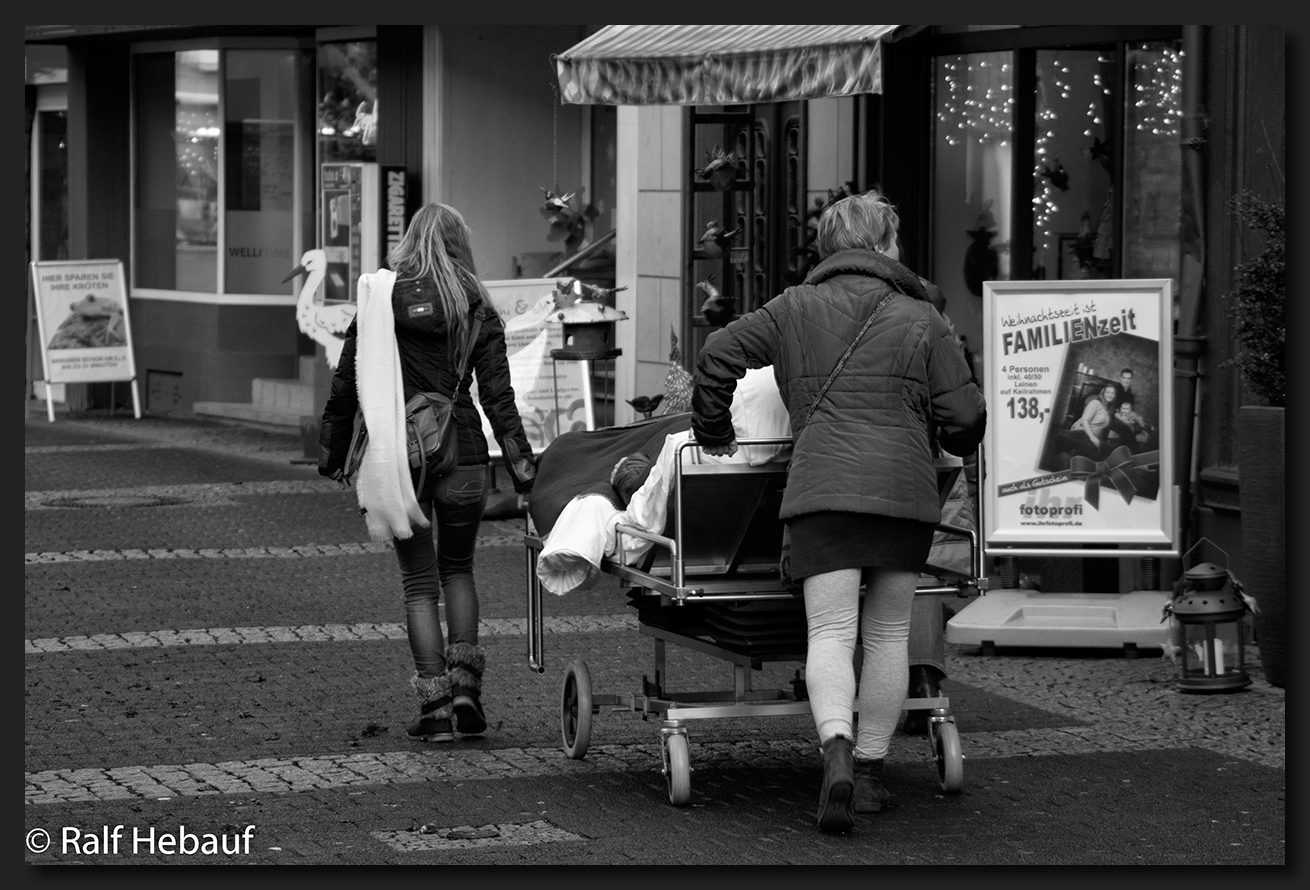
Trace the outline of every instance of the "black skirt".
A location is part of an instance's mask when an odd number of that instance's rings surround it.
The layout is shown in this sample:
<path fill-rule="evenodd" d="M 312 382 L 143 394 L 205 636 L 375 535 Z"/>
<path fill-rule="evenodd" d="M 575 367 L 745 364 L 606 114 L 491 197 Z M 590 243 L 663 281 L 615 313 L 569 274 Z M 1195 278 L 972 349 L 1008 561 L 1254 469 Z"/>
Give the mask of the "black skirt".
<path fill-rule="evenodd" d="M 871 514 L 829 511 L 798 516 L 788 522 L 791 550 L 791 575 L 796 581 L 814 575 L 850 568 L 882 567 L 921 572 L 926 562 L 935 530 L 935 523 Z"/>

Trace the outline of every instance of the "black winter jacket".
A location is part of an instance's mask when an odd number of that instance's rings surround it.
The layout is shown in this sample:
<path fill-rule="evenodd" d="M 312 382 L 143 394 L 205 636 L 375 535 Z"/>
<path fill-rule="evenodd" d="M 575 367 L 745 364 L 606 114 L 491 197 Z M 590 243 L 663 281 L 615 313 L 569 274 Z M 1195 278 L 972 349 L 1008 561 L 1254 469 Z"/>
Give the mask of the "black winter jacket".
<path fill-rule="evenodd" d="M 941 519 L 931 442 L 934 436 L 944 450 L 962 457 L 972 453 L 981 442 L 986 422 L 985 399 L 972 378 L 956 337 L 930 301 L 922 281 L 902 264 L 873 251 L 844 250 L 826 258 L 799 284 L 710 335 L 698 357 L 694 374 L 692 429 L 703 446 L 725 445 L 735 439 L 729 409 L 737 381 L 749 369 L 772 365 L 794 432 L 795 444 L 780 515 L 784 519 L 825 510 L 869 513 L 936 523 Z M 894 295 L 865 334 L 805 426 L 804 415 L 841 357 L 881 298 L 890 291 Z"/>
<path fill-rule="evenodd" d="M 432 281 L 396 280 L 392 293 L 405 401 L 418 392 L 435 391 L 449 395 L 458 388 L 454 410 L 460 465 L 486 464 L 490 458 L 485 434 L 469 389 L 476 374 L 479 399 L 499 444 L 516 492 L 530 492 L 535 476 L 535 459 L 516 407 L 502 319 L 474 288 L 469 290 L 470 318 L 475 313 L 481 320 L 478 336 L 462 380 L 455 381 L 457 357 L 447 347 L 447 322 Z M 355 371 L 357 324 L 351 321 L 321 420 L 318 467 L 320 474 L 336 478 L 345 465 L 358 404 Z"/>

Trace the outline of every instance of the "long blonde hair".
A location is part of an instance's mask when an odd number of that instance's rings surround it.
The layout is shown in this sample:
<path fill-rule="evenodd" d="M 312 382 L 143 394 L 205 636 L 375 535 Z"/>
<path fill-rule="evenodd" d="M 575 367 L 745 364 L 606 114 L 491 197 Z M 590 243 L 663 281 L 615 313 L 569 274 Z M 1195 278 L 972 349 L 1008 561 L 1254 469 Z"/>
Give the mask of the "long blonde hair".
<path fill-rule="evenodd" d="M 392 247 L 387 256 L 388 263 L 399 279 L 431 279 L 435 284 L 447 322 L 451 345 L 462 343 L 469 325 L 468 314 L 469 304 L 467 287 L 475 289 L 487 300 L 485 289 L 476 274 L 469 241 L 470 231 L 462 216 L 453 208 L 443 204 L 431 203 L 423 206 L 415 214 L 401 240 Z"/>

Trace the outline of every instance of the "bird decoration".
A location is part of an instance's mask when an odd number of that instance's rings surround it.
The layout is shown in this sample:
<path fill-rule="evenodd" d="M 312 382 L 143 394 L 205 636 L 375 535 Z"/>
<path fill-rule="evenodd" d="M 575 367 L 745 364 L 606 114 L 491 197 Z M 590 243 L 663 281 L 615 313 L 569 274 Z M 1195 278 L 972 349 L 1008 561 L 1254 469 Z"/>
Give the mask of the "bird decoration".
<path fill-rule="evenodd" d="M 700 239 L 700 246 L 705 256 L 711 259 L 721 258 L 726 251 L 729 243 L 742 230 L 739 228 L 728 231 L 715 220 L 707 222 L 706 228 Z"/>
<path fill-rule="evenodd" d="M 682 413 L 690 411 L 693 385 L 693 377 L 681 364 L 681 355 L 676 334 L 671 326 L 670 332 L 671 346 L 669 356 L 670 366 L 665 378 L 665 387 L 664 414 Z"/>
<path fill-rule="evenodd" d="M 574 279 L 556 280 L 556 287 L 552 294 L 556 308 L 561 310 L 567 308 L 580 300 L 582 296 L 581 283 Z"/>
<path fill-rule="evenodd" d="M 575 278 L 556 280 L 556 287 L 553 295 L 557 309 L 563 309 L 580 301 L 594 302 L 613 308 L 615 307 L 615 296 L 618 292 L 628 289 L 626 285 L 613 288 L 606 288 L 588 283 Z"/>
<path fill-rule="evenodd" d="M 1053 168 L 1044 163 L 1039 174 L 1053 185 L 1063 191 L 1067 191 L 1069 187 L 1069 175 L 1057 157 Z"/>
<path fill-rule="evenodd" d="M 549 223 L 547 240 L 553 242 L 564 241 L 566 257 L 575 252 L 584 239 L 586 224 L 598 216 L 599 212 L 595 206 L 591 204 L 581 210 L 574 208 L 571 203 L 577 192 L 556 195 L 552 190 L 541 188 L 546 198 L 538 210 Z"/>
<path fill-rule="evenodd" d="M 664 394 L 657 394 L 648 396 L 642 395 L 625 401 L 644 417 L 642 419 L 649 419 L 664 398 Z"/>
<path fill-rule="evenodd" d="M 700 311 L 706 320 L 717 327 L 721 327 L 729 323 L 735 315 L 735 300 L 731 297 L 725 297 L 713 284 L 714 275 L 709 275 L 706 280 L 696 282 L 696 288 L 702 292 L 706 297 L 701 306 Z"/>
<path fill-rule="evenodd" d="M 326 252 L 321 249 L 310 249 L 302 255 L 301 262 L 281 283 L 286 283 L 301 275 L 307 276 L 301 287 L 296 305 L 296 318 L 301 331 L 324 347 L 329 368 L 335 369 L 339 361 L 347 329 L 356 316 L 357 304 L 346 302 L 323 303 L 315 301 L 315 296 L 327 270 Z"/>
<path fill-rule="evenodd" d="M 699 168 L 696 172 L 701 179 L 708 182 L 717 190 L 724 191 L 728 189 L 737 178 L 738 170 L 735 152 L 724 152 L 721 146 L 715 145 L 713 152 L 707 152 L 707 165 L 703 168 Z"/>

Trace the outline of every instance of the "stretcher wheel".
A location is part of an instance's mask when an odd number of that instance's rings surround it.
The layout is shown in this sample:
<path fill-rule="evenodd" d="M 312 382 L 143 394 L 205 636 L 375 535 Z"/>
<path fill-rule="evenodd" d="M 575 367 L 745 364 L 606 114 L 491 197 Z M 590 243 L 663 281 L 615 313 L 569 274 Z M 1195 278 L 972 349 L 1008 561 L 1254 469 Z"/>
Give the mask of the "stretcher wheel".
<path fill-rule="evenodd" d="M 952 722 L 943 722 L 934 725 L 934 750 L 940 785 L 945 793 L 959 793 L 963 787 L 963 758 L 957 726 Z"/>
<path fill-rule="evenodd" d="M 591 681 L 585 661 L 575 658 L 568 664 L 562 685 L 561 708 L 561 727 L 564 749 L 571 759 L 582 759 L 589 745 L 593 713 Z"/>
<path fill-rule="evenodd" d="M 673 806 L 686 806 L 690 801 L 691 793 L 690 780 L 689 746 L 687 736 L 682 733 L 671 733 L 665 737 L 664 743 L 666 748 L 666 778 L 669 801 Z"/>

